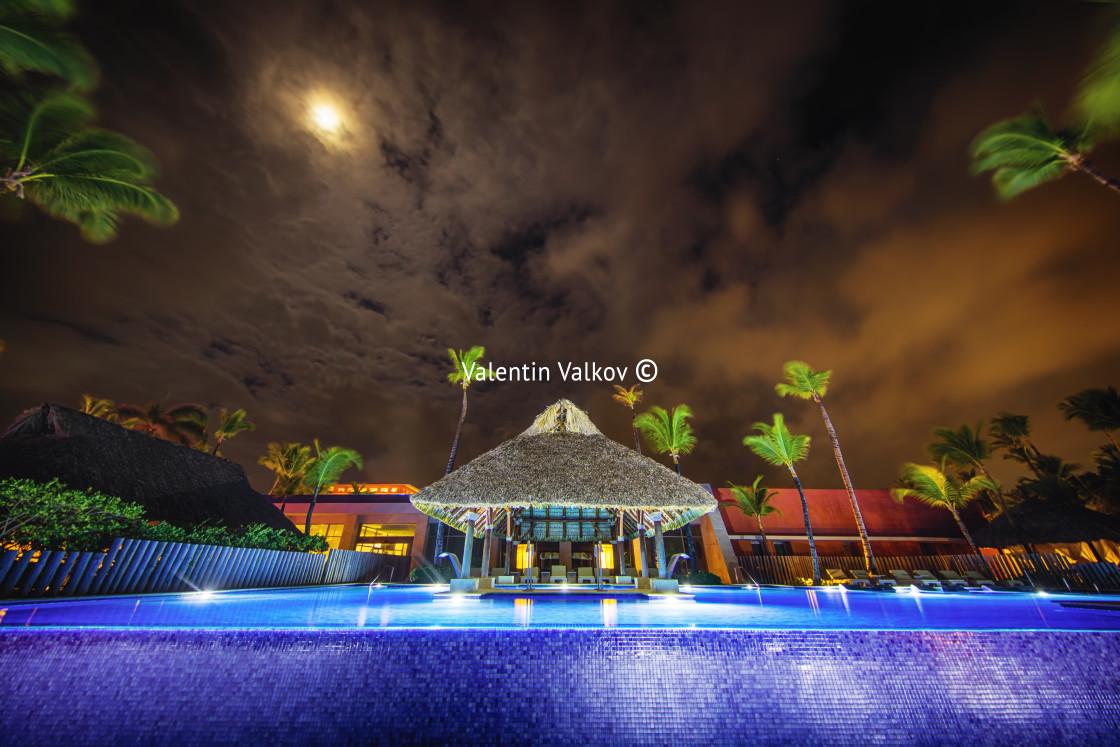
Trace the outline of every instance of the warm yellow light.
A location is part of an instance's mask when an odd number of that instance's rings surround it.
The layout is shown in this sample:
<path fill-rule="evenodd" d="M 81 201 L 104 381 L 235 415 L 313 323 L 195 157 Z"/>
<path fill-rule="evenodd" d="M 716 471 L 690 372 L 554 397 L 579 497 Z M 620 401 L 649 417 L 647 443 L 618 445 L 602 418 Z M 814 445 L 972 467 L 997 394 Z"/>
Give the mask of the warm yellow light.
<path fill-rule="evenodd" d="M 313 106 L 311 110 L 311 117 L 316 126 L 322 130 L 329 133 L 333 133 L 339 130 L 341 126 L 341 119 L 337 110 L 328 104 L 322 103 Z"/>

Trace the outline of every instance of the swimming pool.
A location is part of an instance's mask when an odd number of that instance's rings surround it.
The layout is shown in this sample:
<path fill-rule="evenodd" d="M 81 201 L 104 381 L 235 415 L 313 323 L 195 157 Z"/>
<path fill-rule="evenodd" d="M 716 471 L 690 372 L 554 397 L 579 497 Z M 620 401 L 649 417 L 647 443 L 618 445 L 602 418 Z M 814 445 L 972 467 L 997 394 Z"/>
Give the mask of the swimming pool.
<path fill-rule="evenodd" d="M 348 585 L 320 588 L 173 594 L 0 605 L 0 629 L 16 626 L 96 626 L 150 628 L 437 628 L 585 627 L 804 630 L 1120 630 L 1120 604 L 1116 597 L 1005 592 L 934 592 L 886 593 L 844 590 L 840 587 L 739 589 L 696 587 L 688 590 L 694 598 L 628 598 L 587 600 L 575 592 L 569 597 L 469 597 L 444 593 L 446 587 L 372 587 Z"/>
<path fill-rule="evenodd" d="M 696 589 L 695 601 L 450 599 L 423 588 L 335 587 L 7 604 L 0 626 L 0 707 L 0 742 L 40 745 L 165 744 L 552 744 L 683 745 L 858 744 L 1120 744 L 1120 616 L 1105 597 L 1028 595 L 1015 593 L 891 594 L 793 589 Z M 1088 602 L 1103 609 L 1067 606 Z"/>

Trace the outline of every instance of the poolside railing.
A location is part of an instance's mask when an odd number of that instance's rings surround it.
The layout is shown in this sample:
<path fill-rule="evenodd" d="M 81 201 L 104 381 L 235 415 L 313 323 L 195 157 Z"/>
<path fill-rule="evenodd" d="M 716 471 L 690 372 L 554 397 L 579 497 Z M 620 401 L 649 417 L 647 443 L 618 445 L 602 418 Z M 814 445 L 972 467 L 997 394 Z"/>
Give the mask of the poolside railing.
<path fill-rule="evenodd" d="M 282 587 L 363 582 L 372 581 L 387 557 L 378 554 L 344 550 L 331 550 L 326 554 L 126 539 L 117 538 L 112 542 L 107 552 L 7 550 L 0 554 L 0 598 L 21 597 L 81 596 Z"/>
<path fill-rule="evenodd" d="M 976 571 L 995 581 L 1010 579 L 1028 580 L 1037 587 L 1057 590 L 1106 591 L 1120 591 L 1120 567 L 1113 563 L 1072 562 L 1060 553 L 1041 554 L 889 556 L 876 556 L 875 561 L 880 573 L 887 574 L 893 569 L 912 571 L 918 569 L 934 571 Z M 738 563 L 743 572 L 757 583 L 788 585 L 798 585 L 813 576 L 810 556 L 738 556 Z M 841 556 L 820 556 L 820 567 L 823 575 L 825 568 L 862 571 L 865 567 L 863 557 Z"/>

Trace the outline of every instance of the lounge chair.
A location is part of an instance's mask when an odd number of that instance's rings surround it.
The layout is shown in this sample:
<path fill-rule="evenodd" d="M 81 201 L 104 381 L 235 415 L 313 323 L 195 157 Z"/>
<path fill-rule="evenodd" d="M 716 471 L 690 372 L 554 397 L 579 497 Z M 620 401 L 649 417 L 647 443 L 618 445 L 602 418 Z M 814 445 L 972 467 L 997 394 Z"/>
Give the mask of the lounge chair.
<path fill-rule="evenodd" d="M 864 579 L 854 578 L 850 576 L 842 569 L 826 569 L 827 574 L 831 580 L 846 586 L 861 586 L 870 588 L 871 583 L 870 579 Z"/>
<path fill-rule="evenodd" d="M 897 582 L 894 578 L 880 575 L 870 575 L 867 571 L 859 570 L 854 570 L 850 572 L 855 580 L 866 580 L 873 585 L 895 587 Z"/>
<path fill-rule="evenodd" d="M 589 567 L 578 568 L 577 579 L 577 583 L 581 584 L 586 583 L 596 583 L 596 579 L 594 573 L 594 569 Z"/>
<path fill-rule="evenodd" d="M 893 569 L 889 571 L 892 577 L 900 584 L 909 585 L 921 589 L 942 589 L 941 582 L 933 578 L 914 577 L 904 570 L 897 570 Z"/>
<path fill-rule="evenodd" d="M 941 585 L 944 590 L 952 590 L 956 588 L 964 589 L 968 586 L 967 581 L 958 577 L 954 580 L 947 577 L 939 578 L 936 574 L 924 569 L 914 569 L 913 577 L 929 581 L 940 581 Z M 955 572 L 948 572 L 955 576 Z"/>
<path fill-rule="evenodd" d="M 553 565 L 551 568 L 551 583 L 567 583 L 567 569 L 565 565 Z"/>
<path fill-rule="evenodd" d="M 978 587 L 986 586 L 991 587 L 995 587 L 995 582 L 976 571 L 965 571 L 963 575 L 973 586 Z"/>
<path fill-rule="evenodd" d="M 1018 590 L 1027 591 L 1031 589 L 1032 585 L 1021 579 L 1013 578 L 1001 579 L 997 583 L 1011 590 Z"/>
<path fill-rule="evenodd" d="M 630 575 L 618 575 L 613 577 L 612 578 L 613 584 L 619 586 L 635 586 L 634 578 Z"/>
<path fill-rule="evenodd" d="M 533 567 L 526 570 L 524 576 L 525 580 L 531 579 L 533 582 L 537 582 L 539 575 L 539 567 Z"/>
<path fill-rule="evenodd" d="M 496 577 L 494 584 L 495 586 L 502 585 L 514 585 L 516 582 L 515 576 L 511 575 L 501 575 Z"/>

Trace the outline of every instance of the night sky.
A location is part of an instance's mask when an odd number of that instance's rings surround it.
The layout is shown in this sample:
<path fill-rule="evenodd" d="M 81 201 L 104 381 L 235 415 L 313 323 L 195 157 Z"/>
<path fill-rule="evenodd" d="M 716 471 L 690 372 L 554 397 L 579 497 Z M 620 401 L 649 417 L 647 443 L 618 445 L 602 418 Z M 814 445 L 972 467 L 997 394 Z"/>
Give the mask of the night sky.
<path fill-rule="evenodd" d="M 1106 7 L 1095 3 L 606 3 L 178 2 L 86 2 L 73 28 L 102 64 L 101 122 L 153 149 L 164 169 L 156 185 L 179 205 L 183 218 L 169 230 L 127 220 L 117 241 L 101 247 L 84 244 L 75 228 L 4 201 L 0 277 L 0 421 L 44 400 L 76 407 L 83 393 L 139 404 L 154 401 L 245 408 L 257 427 L 223 447 L 263 492 L 272 480 L 256 462 L 268 441 L 321 441 L 356 448 L 367 463 L 345 479 L 425 485 L 442 476 L 458 415 L 460 391 L 446 381 L 447 349 L 482 344 L 495 365 L 551 364 L 554 381 L 472 387 L 460 464 L 523 430 L 535 414 L 563 395 L 585 408 L 606 434 L 629 444 L 629 413 L 611 400 L 611 385 L 557 381 L 556 361 L 627 366 L 651 357 L 661 368 L 642 405 L 689 403 L 700 443 L 682 463 L 685 475 L 702 483 L 748 482 L 764 468 L 740 443 L 752 424 L 782 410 L 794 429 L 814 436 L 814 451 L 801 471 L 809 488 L 841 485 L 816 409 L 773 394 L 784 361 L 797 358 L 834 371 L 828 401 L 856 487 L 887 488 L 904 461 L 922 461 L 931 430 L 1012 411 L 1031 415 L 1039 447 L 1085 465 L 1101 439 L 1062 419 L 1056 403 L 1083 388 L 1120 384 L 1120 201 L 1084 175 L 1071 175 L 1001 205 L 986 179 L 969 176 L 967 145 L 985 127 L 1040 102 L 1059 122 L 1103 29 Z M 310 125 L 310 106 L 336 105 L 345 132 L 329 136 Z M 1101 170 L 1120 175 L 1120 143 L 1093 151 Z M 997 460 L 995 475 L 1011 481 L 1016 470 Z M 790 477 L 766 471 L 783 488 Z"/>

